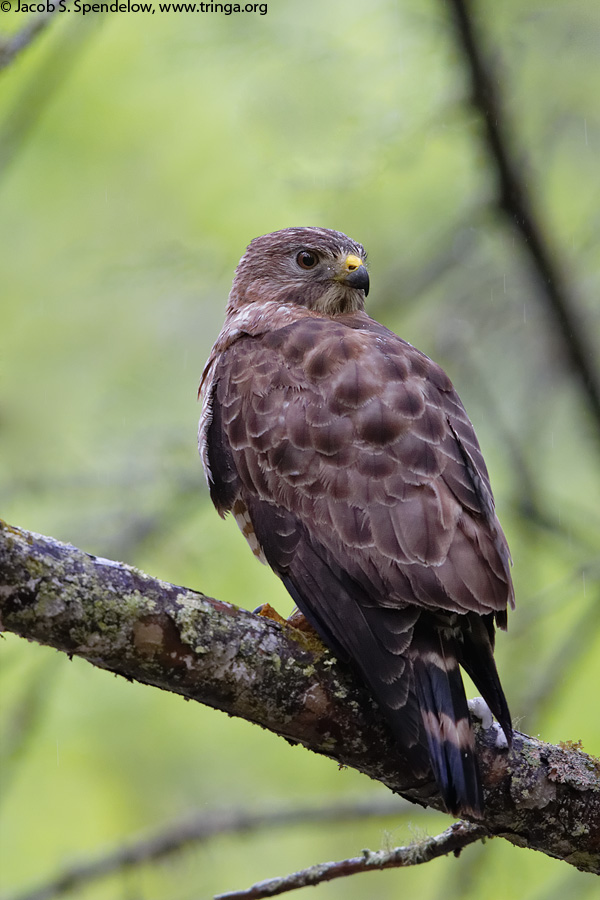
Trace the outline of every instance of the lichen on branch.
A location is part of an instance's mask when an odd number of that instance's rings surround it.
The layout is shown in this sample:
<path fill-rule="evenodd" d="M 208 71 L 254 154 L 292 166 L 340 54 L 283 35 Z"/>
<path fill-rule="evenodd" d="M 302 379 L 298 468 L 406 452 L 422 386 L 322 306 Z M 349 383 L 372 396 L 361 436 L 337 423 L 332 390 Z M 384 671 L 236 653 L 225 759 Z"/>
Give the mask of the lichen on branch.
<path fill-rule="evenodd" d="M 0 522 L 0 627 L 136 681 L 176 693 L 243 718 L 384 783 L 388 788 L 418 803 L 443 808 L 432 779 L 415 783 L 400 756 L 372 699 L 350 671 L 317 642 L 300 631 L 188 589 L 155 579 L 128 565 L 92 556 L 69 545 Z M 553 746 L 517 731 L 511 752 L 497 745 L 495 729 L 476 727 L 477 747 L 486 797 L 485 829 L 523 847 L 528 847 L 566 861 L 582 870 L 600 874 L 600 763 L 573 745 Z"/>

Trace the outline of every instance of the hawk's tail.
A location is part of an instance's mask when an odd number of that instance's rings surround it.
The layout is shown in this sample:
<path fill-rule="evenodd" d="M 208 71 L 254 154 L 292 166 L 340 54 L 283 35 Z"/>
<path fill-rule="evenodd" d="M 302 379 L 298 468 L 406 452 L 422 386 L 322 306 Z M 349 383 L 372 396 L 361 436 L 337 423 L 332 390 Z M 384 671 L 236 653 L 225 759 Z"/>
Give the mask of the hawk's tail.
<path fill-rule="evenodd" d="M 489 708 L 498 721 L 510 746 L 512 742 L 513 731 L 510 713 L 498 675 L 493 653 L 494 647 L 494 614 L 482 615 L 467 615 L 468 627 L 462 630 L 462 649 L 460 663 L 481 693 Z"/>
<path fill-rule="evenodd" d="M 459 654 L 456 640 L 449 631 L 443 632 L 435 628 L 417 628 L 411 648 L 415 689 L 421 712 L 432 768 L 447 809 L 454 815 L 469 815 L 479 818 L 483 817 L 483 797 L 468 707 L 459 666 Z"/>

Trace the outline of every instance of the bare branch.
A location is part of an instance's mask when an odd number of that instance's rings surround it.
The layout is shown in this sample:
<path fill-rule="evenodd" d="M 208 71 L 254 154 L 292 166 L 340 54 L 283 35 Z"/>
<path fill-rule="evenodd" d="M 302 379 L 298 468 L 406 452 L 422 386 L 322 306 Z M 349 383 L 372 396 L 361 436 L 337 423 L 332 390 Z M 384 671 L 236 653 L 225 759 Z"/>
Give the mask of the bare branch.
<path fill-rule="evenodd" d="M 46 28 L 59 9 L 59 0 L 47 0 L 46 5 L 47 9 L 30 17 L 22 29 L 11 36 L 0 41 L 0 70 L 9 66 L 20 52 L 30 45 L 36 37 L 40 35 Z"/>
<path fill-rule="evenodd" d="M 352 820 L 357 818 L 398 816 L 402 811 L 402 802 L 397 799 L 367 798 L 352 802 L 306 807 L 251 811 L 223 809 L 196 813 L 153 834 L 127 841 L 114 850 L 101 856 L 71 866 L 54 878 L 32 889 L 3 898 L 3 900 L 50 900 L 68 891 L 80 889 L 92 882 L 141 864 L 153 863 L 180 852 L 190 845 L 202 843 L 222 834 L 243 833 L 264 829 L 287 827 L 309 823 L 318 824 Z"/>
<path fill-rule="evenodd" d="M 482 50 L 483 42 L 475 24 L 471 0 L 446 0 L 450 8 L 457 42 L 465 59 L 471 86 L 470 102 L 482 120 L 484 128 L 483 137 L 488 154 L 496 172 L 498 185 L 497 202 L 499 209 L 520 237 L 523 250 L 528 257 L 539 282 L 555 324 L 555 333 L 566 358 L 579 380 L 597 431 L 600 438 L 600 377 L 594 361 L 599 357 L 588 336 L 565 272 L 536 211 L 533 199 L 522 173 L 523 168 L 514 155 L 509 137 L 509 129 L 498 83 Z"/>
<path fill-rule="evenodd" d="M 465 846 L 486 837 L 486 829 L 482 826 L 460 821 L 454 824 L 441 834 L 405 847 L 399 847 L 389 851 L 374 852 L 365 850 L 361 856 L 340 861 L 319 864 L 289 875 L 260 882 L 247 889 L 218 895 L 214 900 L 259 900 L 308 886 L 315 886 L 324 882 L 361 873 L 418 865 L 451 853 L 458 855 Z"/>
<path fill-rule="evenodd" d="M 4 629 L 85 659 L 93 664 L 138 681 L 172 691 L 246 719 L 382 782 L 391 790 L 423 805 L 444 808 L 432 780 L 415 781 L 400 755 L 373 701 L 346 666 L 339 663 L 320 643 L 298 631 L 189 590 L 154 579 L 128 566 L 89 555 L 71 546 L 0 523 L 0 618 Z M 564 860 L 582 870 L 600 874 L 600 763 L 572 746 L 556 747 L 517 732 L 510 754 L 497 746 L 495 728 L 476 728 L 476 737 L 486 801 L 485 831 Z"/>

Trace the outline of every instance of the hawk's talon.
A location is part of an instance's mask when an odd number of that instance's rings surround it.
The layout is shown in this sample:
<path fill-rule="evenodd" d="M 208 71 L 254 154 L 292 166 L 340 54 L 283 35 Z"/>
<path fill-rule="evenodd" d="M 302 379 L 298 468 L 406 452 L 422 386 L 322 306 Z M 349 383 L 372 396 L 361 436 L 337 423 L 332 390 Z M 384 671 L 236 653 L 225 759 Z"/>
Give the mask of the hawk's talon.
<path fill-rule="evenodd" d="M 287 630 L 290 637 L 307 649 L 320 655 L 325 648 L 322 639 L 306 617 L 297 609 L 285 620 L 269 603 L 259 605 L 253 613 L 275 622 Z M 292 635 L 288 632 L 292 630 Z"/>
<path fill-rule="evenodd" d="M 266 603 L 256 608 L 253 612 L 257 615 L 271 620 L 283 626 L 287 625 L 287 620 L 282 617 L 270 604 Z"/>
<path fill-rule="evenodd" d="M 309 638 L 317 638 L 321 643 L 321 639 L 316 630 L 305 616 L 296 608 L 287 619 L 283 618 L 270 604 L 266 603 L 257 607 L 253 612 L 255 614 L 275 622 L 285 627 L 291 628 L 302 633 Z"/>
<path fill-rule="evenodd" d="M 296 608 L 286 621 L 287 625 L 303 633 L 309 637 L 316 638 L 321 641 L 319 634 L 307 618 Z"/>

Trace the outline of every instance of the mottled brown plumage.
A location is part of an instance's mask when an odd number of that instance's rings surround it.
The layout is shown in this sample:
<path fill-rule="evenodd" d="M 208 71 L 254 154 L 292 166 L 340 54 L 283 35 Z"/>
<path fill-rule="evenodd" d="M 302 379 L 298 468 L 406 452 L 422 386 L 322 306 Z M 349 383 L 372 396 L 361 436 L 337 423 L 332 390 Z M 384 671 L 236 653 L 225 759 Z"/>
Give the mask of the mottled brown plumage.
<path fill-rule="evenodd" d="M 505 628 L 507 604 L 514 604 L 507 543 L 497 520 L 487 470 L 471 423 L 448 377 L 437 364 L 364 313 L 364 297 L 368 287 L 364 248 L 338 232 L 315 228 L 292 228 L 254 239 L 238 265 L 223 326 L 202 377 L 203 406 L 199 444 L 212 498 L 221 516 L 232 510 L 254 553 L 280 576 L 297 605 L 336 654 L 356 665 L 386 715 L 404 757 L 417 776 L 432 768 L 449 810 L 481 816 L 483 803 L 459 663 L 473 679 L 510 740 L 511 720 L 493 660 L 495 623 Z"/>

